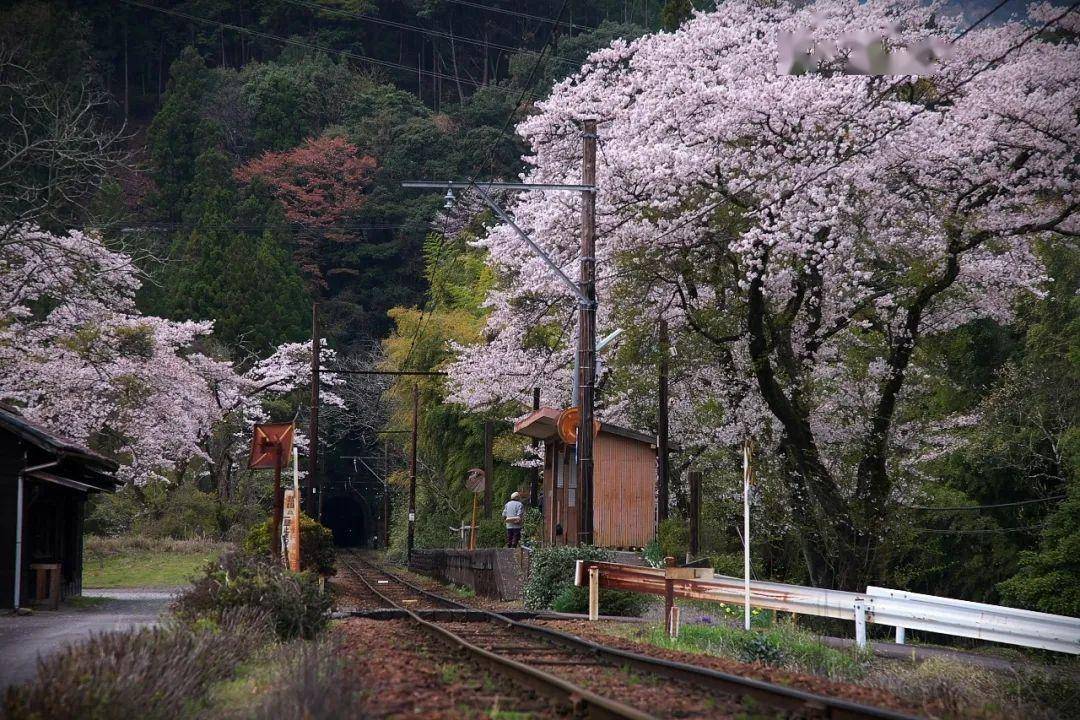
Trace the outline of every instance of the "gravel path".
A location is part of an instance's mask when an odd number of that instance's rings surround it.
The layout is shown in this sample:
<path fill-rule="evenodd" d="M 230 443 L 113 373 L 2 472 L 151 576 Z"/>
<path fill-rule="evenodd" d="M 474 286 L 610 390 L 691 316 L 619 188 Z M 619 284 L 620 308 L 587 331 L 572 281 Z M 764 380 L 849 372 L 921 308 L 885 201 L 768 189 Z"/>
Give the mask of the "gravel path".
<path fill-rule="evenodd" d="M 86 590 L 84 596 L 106 599 L 99 605 L 82 608 L 63 607 L 56 611 L 40 610 L 24 616 L 9 614 L 0 616 L 0 684 L 0 689 L 32 678 L 36 672 L 37 660 L 53 653 L 68 645 L 85 639 L 92 634 L 149 626 L 157 623 L 162 612 L 166 609 L 175 589 L 148 588 L 130 588 L 113 590 Z"/>

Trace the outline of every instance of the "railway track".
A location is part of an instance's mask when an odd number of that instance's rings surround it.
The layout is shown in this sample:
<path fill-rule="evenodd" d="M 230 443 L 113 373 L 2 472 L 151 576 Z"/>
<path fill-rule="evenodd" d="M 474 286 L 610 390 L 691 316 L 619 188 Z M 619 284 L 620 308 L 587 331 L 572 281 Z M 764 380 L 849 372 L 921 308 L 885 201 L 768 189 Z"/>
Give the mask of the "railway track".
<path fill-rule="evenodd" d="M 601 645 L 554 629 L 514 620 L 495 612 L 477 609 L 420 587 L 351 553 L 339 557 L 372 598 L 387 609 L 402 612 L 422 629 L 448 647 L 462 652 L 489 670 L 508 677 L 546 697 L 564 712 L 592 718 L 621 718 L 631 720 L 657 720 L 663 718 L 771 717 L 794 718 L 831 718 L 857 720 L 914 720 L 910 715 L 801 691 L 796 689 Z"/>

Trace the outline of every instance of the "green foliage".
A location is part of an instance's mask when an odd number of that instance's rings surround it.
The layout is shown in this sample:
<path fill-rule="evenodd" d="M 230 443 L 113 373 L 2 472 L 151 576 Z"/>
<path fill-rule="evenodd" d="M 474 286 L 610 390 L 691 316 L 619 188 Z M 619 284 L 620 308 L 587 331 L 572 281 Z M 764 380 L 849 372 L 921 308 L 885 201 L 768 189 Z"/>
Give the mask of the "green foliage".
<path fill-rule="evenodd" d="M 657 538 L 663 557 L 674 557 L 678 563 L 684 559 L 689 548 L 689 526 L 685 520 L 670 517 L 659 523 L 657 531 Z"/>
<path fill-rule="evenodd" d="M 999 584 L 998 589 L 1007 604 L 1055 614 L 1080 617 L 1080 474 L 1068 488 L 1068 496 L 1048 519 L 1046 528 L 1043 532 L 1040 550 L 1020 553 L 1019 572 L 1013 577 Z M 1080 459 L 1080 429 L 1073 429 L 1068 436 L 1070 449 L 1076 459 Z"/>
<path fill-rule="evenodd" d="M 556 546 L 536 549 L 532 554 L 528 580 L 523 591 L 525 607 L 531 609 L 547 609 L 566 588 L 574 586 L 574 573 L 576 560 L 610 561 L 612 557 L 610 551 L 591 546 Z"/>
<path fill-rule="evenodd" d="M 491 518 L 480 520 L 477 541 L 478 547 L 504 547 L 506 544 L 506 533 L 505 524 L 500 518 Z"/>
<path fill-rule="evenodd" d="M 235 608 L 248 608 L 265 613 L 270 619 L 279 638 L 286 640 L 299 637 L 311 640 L 326 627 L 332 602 L 329 592 L 322 589 L 317 575 L 309 572 L 294 573 L 264 559 L 241 553 L 230 553 L 206 565 L 203 576 L 195 580 L 193 587 L 177 598 L 172 607 L 173 613 L 183 622 L 194 625 L 206 620 L 218 622 Z"/>
<path fill-rule="evenodd" d="M 167 219 L 178 219 L 189 198 L 197 167 L 197 158 L 216 141 L 217 127 L 200 113 L 203 103 L 214 85 L 214 77 L 197 52 L 190 47 L 171 65 L 168 92 L 162 105 L 149 126 L 147 144 L 153 166 L 153 176 L 157 192 L 156 205 Z"/>
<path fill-rule="evenodd" d="M 758 662 L 846 681 L 855 680 L 865 676 L 870 666 L 871 655 L 859 651 L 836 649 L 823 644 L 819 638 L 808 632 L 787 624 L 777 625 L 764 630 L 745 630 L 725 624 L 708 622 L 700 624 L 684 624 L 677 639 L 668 638 L 662 627 L 653 628 L 646 637 L 649 642 L 662 647 L 727 657 L 744 662 Z"/>
<path fill-rule="evenodd" d="M 678 29 L 682 22 L 689 18 L 693 12 L 694 6 L 690 0 L 666 0 L 661 10 L 661 25 L 664 30 L 671 31 Z"/>
<path fill-rule="evenodd" d="M 526 511 L 524 518 L 521 542 L 531 547 L 539 544 L 542 540 L 543 526 L 543 513 L 541 509 L 537 507 L 528 507 Z"/>
<path fill-rule="evenodd" d="M 599 614 L 612 617 L 641 617 L 655 600 L 650 596 L 626 591 L 600 590 L 598 606 Z M 551 603 L 550 609 L 557 612 L 574 613 L 586 613 L 588 609 L 588 588 L 571 585 L 565 585 Z"/>
<path fill-rule="evenodd" d="M 335 573 L 336 555 L 332 531 L 301 512 L 300 520 L 301 538 L 301 570 L 314 572 L 325 577 L 331 576 Z M 270 543 L 272 519 L 254 526 L 249 532 L 243 543 L 244 552 L 257 557 L 270 558 Z"/>

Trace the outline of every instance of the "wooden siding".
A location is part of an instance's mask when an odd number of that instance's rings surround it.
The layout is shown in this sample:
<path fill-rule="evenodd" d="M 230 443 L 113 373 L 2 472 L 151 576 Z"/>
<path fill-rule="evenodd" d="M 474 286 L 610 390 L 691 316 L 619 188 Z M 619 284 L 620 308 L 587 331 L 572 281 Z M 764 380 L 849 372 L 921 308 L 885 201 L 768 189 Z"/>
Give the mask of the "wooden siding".
<path fill-rule="evenodd" d="M 654 538 L 656 465 L 656 451 L 650 446 L 638 441 L 608 433 L 600 433 L 595 445 L 594 496 L 594 541 L 597 546 L 619 548 L 642 547 Z"/>

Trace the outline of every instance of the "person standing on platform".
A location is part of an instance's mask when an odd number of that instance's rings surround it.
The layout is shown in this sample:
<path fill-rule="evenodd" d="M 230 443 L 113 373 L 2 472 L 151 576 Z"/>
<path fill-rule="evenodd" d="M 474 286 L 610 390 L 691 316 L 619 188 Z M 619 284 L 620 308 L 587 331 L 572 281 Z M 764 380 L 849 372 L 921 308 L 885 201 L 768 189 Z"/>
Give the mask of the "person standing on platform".
<path fill-rule="evenodd" d="M 520 494 L 517 492 L 512 492 L 510 499 L 505 505 L 502 514 L 505 520 L 505 524 L 507 536 L 507 547 L 511 548 L 515 548 L 519 546 L 524 516 L 524 505 L 519 501 Z"/>

